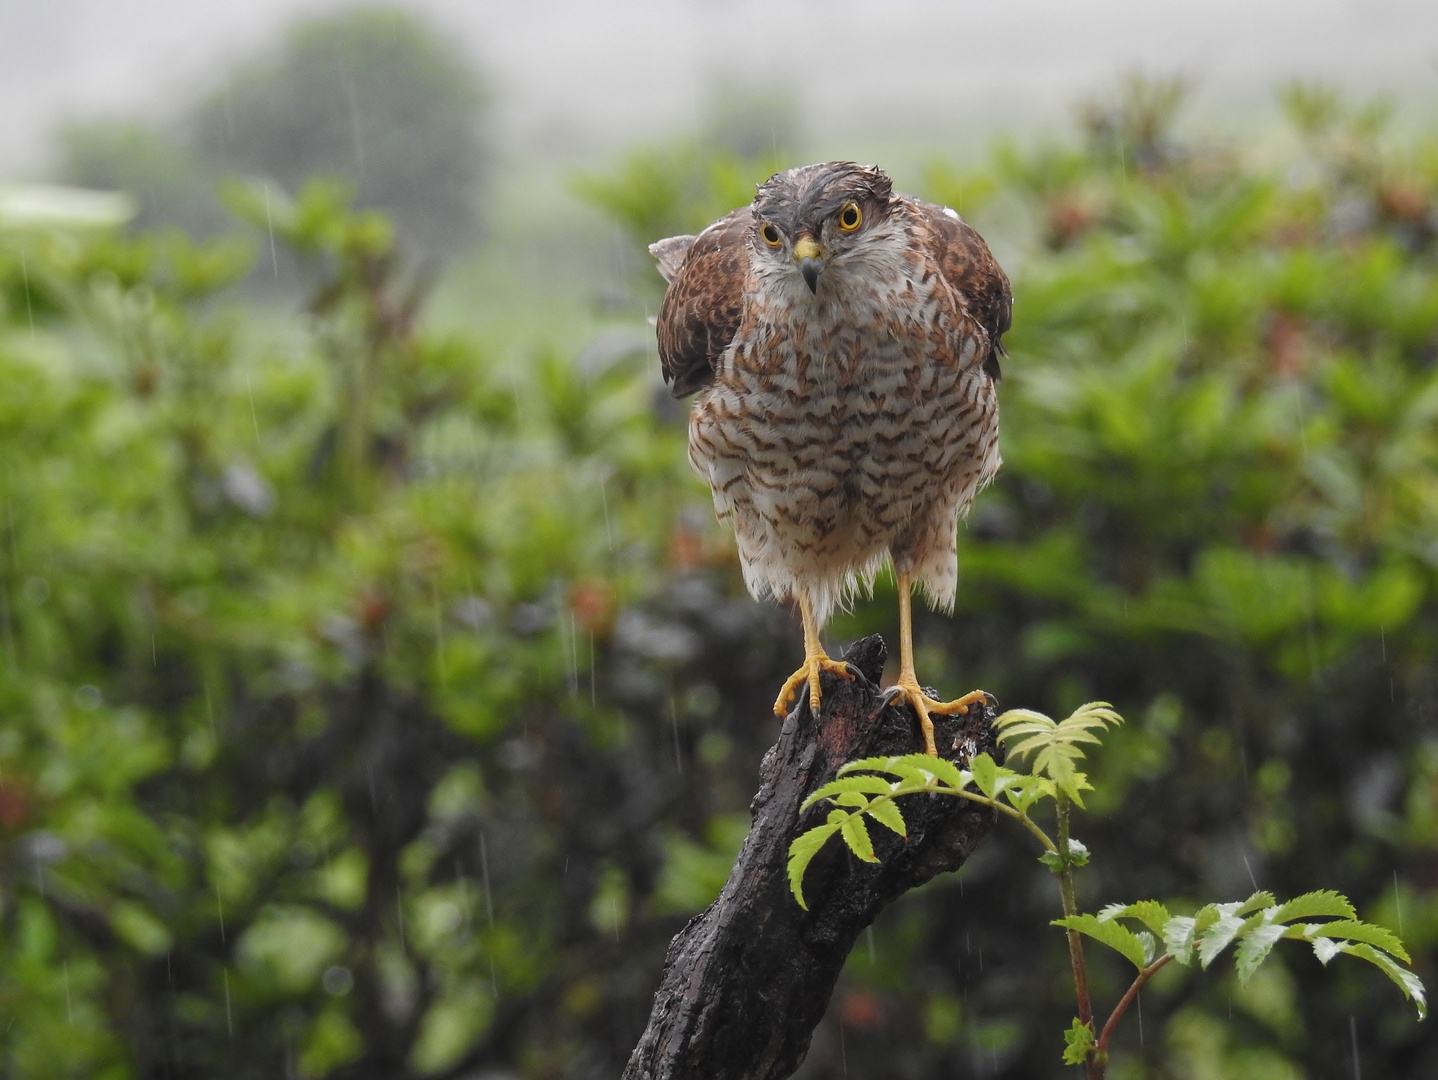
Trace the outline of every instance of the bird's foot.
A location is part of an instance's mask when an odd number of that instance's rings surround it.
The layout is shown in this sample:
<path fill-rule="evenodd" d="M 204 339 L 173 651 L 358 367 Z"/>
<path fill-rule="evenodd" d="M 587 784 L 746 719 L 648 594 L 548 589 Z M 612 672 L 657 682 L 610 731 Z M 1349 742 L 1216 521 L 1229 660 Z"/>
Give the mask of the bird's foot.
<path fill-rule="evenodd" d="M 928 696 L 913 677 L 901 675 L 899 682 L 885 691 L 885 705 L 901 701 L 910 705 L 918 716 L 925 743 L 925 753 L 937 757 L 933 725 L 930 714 L 935 713 L 943 715 L 966 715 L 970 705 L 985 702 L 988 696 L 983 690 L 975 690 L 953 701 L 943 702 Z"/>
<path fill-rule="evenodd" d="M 820 672 L 827 672 L 849 680 L 854 678 L 845 662 L 834 660 L 820 652 L 807 657 L 803 665 L 786 680 L 774 704 L 775 716 L 784 718 L 797 695 L 800 687 L 807 682 L 809 689 L 809 700 L 812 713 L 818 715 L 821 701 Z"/>

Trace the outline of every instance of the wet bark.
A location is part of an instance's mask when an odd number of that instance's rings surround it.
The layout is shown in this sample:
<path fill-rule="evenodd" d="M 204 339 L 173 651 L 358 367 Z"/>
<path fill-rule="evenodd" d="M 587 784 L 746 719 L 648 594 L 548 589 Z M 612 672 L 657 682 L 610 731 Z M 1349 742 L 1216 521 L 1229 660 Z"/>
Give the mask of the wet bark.
<path fill-rule="evenodd" d="M 812 717 L 805 691 L 761 765 L 762 786 L 751 803 L 752 827 L 718 900 L 688 923 L 670 944 L 648 1024 L 622 1075 L 625 1080 L 782 1080 L 799 1068 L 853 943 L 885 906 L 906 891 L 961 866 L 993 824 L 993 812 L 949 796 L 912 796 L 899 803 L 908 827 L 907 839 L 871 825 L 878 863 L 865 863 L 852 856 L 836 836 L 810 864 L 803 883 L 807 912 L 794 901 L 787 879 L 787 849 L 797 834 L 826 819 L 827 803 L 799 815 L 801 802 L 848 761 L 869 756 L 911 753 L 923 748 L 916 718 L 907 707 L 886 707 L 878 685 L 887 653 L 881 637 L 859 640 L 843 657 L 857 674 L 852 682 L 824 676 L 821 717 Z M 937 752 L 961 765 L 978 752 L 993 752 L 993 705 L 958 717 L 935 717 Z"/>

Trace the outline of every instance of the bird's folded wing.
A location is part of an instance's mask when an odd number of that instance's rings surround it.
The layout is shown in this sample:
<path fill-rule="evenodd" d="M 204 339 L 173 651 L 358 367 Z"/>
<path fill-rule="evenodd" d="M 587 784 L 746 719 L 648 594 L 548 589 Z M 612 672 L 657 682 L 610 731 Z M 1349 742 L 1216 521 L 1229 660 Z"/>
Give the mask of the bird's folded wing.
<path fill-rule="evenodd" d="M 1000 378 L 999 357 L 1004 354 L 1001 338 L 1011 325 L 1012 296 L 1008 279 L 980 235 L 951 209 L 918 200 L 913 200 L 919 218 L 927 228 L 931 256 L 948 284 L 963 296 L 969 312 L 988 334 L 989 346 L 983 367 L 993 379 Z"/>
<path fill-rule="evenodd" d="M 747 207 L 735 211 L 706 228 L 688 244 L 682 261 L 673 272 L 656 321 L 658 346 L 664 377 L 675 397 L 683 397 L 704 387 L 713 380 L 716 364 L 740 326 L 748 267 L 747 235 L 752 223 L 752 211 Z M 677 251 L 676 241 L 688 239 L 677 236 L 651 246 L 663 274 Z"/>

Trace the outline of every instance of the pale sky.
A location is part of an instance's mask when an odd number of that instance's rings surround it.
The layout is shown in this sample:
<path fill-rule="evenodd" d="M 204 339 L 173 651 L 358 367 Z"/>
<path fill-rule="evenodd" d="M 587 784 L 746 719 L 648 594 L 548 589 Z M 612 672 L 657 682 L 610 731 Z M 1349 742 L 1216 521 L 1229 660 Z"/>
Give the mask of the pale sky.
<path fill-rule="evenodd" d="M 1271 108 L 1271 87 L 1294 76 L 1327 80 L 1359 93 L 1386 92 L 1412 110 L 1438 116 L 1438 2 L 1431 0 L 948 0 L 534 0 L 500 3 L 453 0 L 408 0 L 404 5 L 432 15 L 487 71 L 496 97 L 496 125 L 510 146 L 584 159 L 647 136 L 664 137 L 694 123 L 705 92 L 717 79 L 794 87 L 807 125 L 820 140 L 862 129 L 892 134 L 1022 130 L 1059 121 L 1074 98 L 1100 88 L 1122 70 L 1183 71 L 1199 77 L 1201 109 L 1237 121 Z M 340 0 L 0 0 L 0 176 L 33 173 L 42 166 L 55 123 L 63 118 L 127 114 L 176 115 L 187 97 L 204 91 L 226 62 L 247 54 L 298 15 L 340 7 Z"/>

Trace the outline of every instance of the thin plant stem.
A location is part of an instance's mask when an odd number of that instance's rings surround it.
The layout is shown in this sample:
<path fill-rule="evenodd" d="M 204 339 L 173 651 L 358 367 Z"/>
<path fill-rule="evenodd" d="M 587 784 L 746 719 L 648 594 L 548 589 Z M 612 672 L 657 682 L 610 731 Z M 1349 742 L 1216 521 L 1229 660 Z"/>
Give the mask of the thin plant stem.
<path fill-rule="evenodd" d="M 1159 970 L 1175 958 L 1170 954 L 1165 954 L 1141 970 L 1123 997 L 1114 1008 L 1095 1044 L 1095 1056 L 1106 1062 L 1108 1044 L 1119 1019 L 1136 998 L 1143 985 Z"/>
<path fill-rule="evenodd" d="M 1056 796 L 1056 809 L 1058 848 L 1061 866 L 1057 873 L 1065 917 L 1073 918 L 1078 915 L 1073 879 L 1069 835 L 1069 799 L 1060 791 Z M 1092 1028 L 1093 1016 L 1087 980 L 1081 937 L 1078 931 L 1068 927 L 1067 934 L 1078 1012 L 1078 1020 Z M 1088 1080 L 1101 1080 L 1104 1071 L 1100 1056 L 1095 1049 L 1087 1059 L 1086 1068 Z"/>

